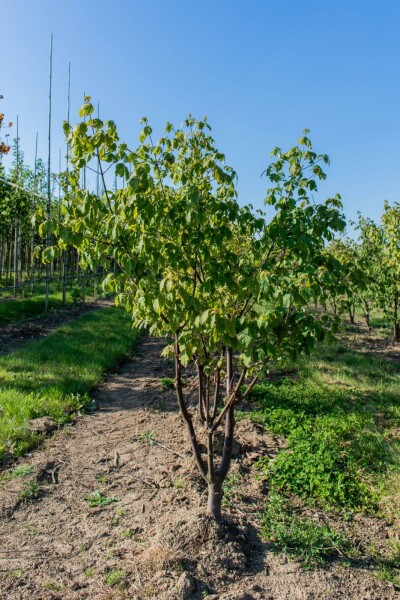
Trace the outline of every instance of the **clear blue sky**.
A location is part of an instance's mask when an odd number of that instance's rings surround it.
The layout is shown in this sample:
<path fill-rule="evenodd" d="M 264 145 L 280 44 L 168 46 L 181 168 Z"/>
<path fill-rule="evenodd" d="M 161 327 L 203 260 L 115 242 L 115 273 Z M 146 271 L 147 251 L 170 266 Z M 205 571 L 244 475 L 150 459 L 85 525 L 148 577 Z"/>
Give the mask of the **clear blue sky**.
<path fill-rule="evenodd" d="M 323 196 L 341 192 L 347 216 L 354 219 L 358 210 L 378 220 L 384 199 L 400 202 L 400 0 L 279 0 L 65 0 L 1 0 L 0 76 L 1 109 L 11 121 L 19 114 L 21 144 L 28 162 L 33 160 L 35 133 L 39 131 L 40 155 L 46 159 L 48 91 L 48 63 L 50 34 L 54 33 L 53 100 L 53 168 L 57 169 L 59 148 L 65 148 L 61 126 L 66 115 L 68 61 L 72 70 L 71 121 L 75 122 L 84 91 L 100 104 L 101 117 L 116 120 L 122 138 L 134 145 L 139 130 L 138 119 L 146 114 L 156 131 L 161 131 L 166 120 L 179 124 L 189 112 L 196 116 L 208 115 L 218 146 L 238 173 L 240 201 L 261 207 L 267 183 L 259 177 L 269 160 L 269 151 L 275 146 L 287 147 L 296 141 L 304 127 L 310 128 L 316 150 L 328 153 L 332 160 L 327 182 L 320 188 Z"/>

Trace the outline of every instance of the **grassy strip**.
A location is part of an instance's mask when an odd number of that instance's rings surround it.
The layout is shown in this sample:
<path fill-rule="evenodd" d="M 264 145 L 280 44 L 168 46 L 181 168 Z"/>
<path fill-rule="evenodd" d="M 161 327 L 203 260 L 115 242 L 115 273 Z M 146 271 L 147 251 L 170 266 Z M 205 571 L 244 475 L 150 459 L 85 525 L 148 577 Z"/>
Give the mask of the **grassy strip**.
<path fill-rule="evenodd" d="M 98 310 L 78 318 L 74 322 L 63 326 L 43 340 L 31 342 L 16 352 L 0 357 L 0 459 L 8 452 L 12 452 L 15 457 L 21 455 L 40 441 L 40 436 L 30 431 L 28 425 L 30 419 L 49 415 L 56 423 L 69 422 L 76 412 L 86 407 L 90 401 L 87 392 L 101 381 L 104 371 L 115 365 L 120 358 L 129 355 L 140 335 L 131 329 L 129 314 L 114 308 Z"/>
<path fill-rule="evenodd" d="M 396 488 L 400 482 L 400 450 L 398 432 L 400 421 L 400 364 L 355 352 L 342 344 L 329 347 L 321 347 L 316 357 L 297 365 L 297 377 L 279 377 L 273 381 L 260 383 L 252 393 L 259 407 L 251 416 L 274 432 L 286 438 L 287 446 L 274 460 L 262 459 L 259 466 L 272 489 L 288 492 L 325 507 L 362 511 L 377 512 L 385 499 L 387 513 L 391 511 L 388 490 L 388 481 Z"/>
<path fill-rule="evenodd" d="M 0 302 L 0 326 L 12 324 L 33 317 L 40 317 L 44 315 L 45 301 L 44 295 L 36 295 L 31 297 Z M 51 293 L 49 297 L 49 309 L 52 310 L 62 308 L 62 292 Z M 67 296 L 67 302 L 69 305 L 72 301 L 71 292 L 68 291 Z"/>

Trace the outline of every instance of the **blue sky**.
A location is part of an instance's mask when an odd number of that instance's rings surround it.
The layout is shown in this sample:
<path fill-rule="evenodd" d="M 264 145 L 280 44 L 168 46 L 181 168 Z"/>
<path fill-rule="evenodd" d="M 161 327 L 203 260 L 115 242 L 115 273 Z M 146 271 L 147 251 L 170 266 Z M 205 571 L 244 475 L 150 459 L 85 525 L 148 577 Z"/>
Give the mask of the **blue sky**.
<path fill-rule="evenodd" d="M 168 119 L 178 125 L 189 112 L 196 116 L 208 115 L 218 146 L 238 173 L 240 201 L 261 208 L 267 182 L 259 177 L 269 161 L 269 152 L 274 146 L 289 147 L 298 139 L 303 128 L 310 128 L 315 150 L 328 153 L 332 159 L 327 181 L 320 187 L 321 199 L 336 192 L 342 194 L 346 215 L 354 219 L 358 210 L 378 220 L 384 200 L 400 201 L 400 1 L 358 0 L 280 0 L 129 0 L 1 0 L 0 75 L 1 110 L 9 121 L 19 115 L 21 144 L 28 162 L 33 160 L 35 136 L 39 131 L 39 153 L 45 159 L 47 150 L 48 64 L 50 34 L 54 33 L 52 166 L 57 169 L 59 148 L 65 149 L 61 125 L 67 111 L 67 70 L 71 61 L 71 121 L 75 122 L 84 92 L 100 103 L 101 117 L 116 120 L 122 138 L 134 146 L 139 130 L 138 119 L 145 114 L 159 133 Z"/>

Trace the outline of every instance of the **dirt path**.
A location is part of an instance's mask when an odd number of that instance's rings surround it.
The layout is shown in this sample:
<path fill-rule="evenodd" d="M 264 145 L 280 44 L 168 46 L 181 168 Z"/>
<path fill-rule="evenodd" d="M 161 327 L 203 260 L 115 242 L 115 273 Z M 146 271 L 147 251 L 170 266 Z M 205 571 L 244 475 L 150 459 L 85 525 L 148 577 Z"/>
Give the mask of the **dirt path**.
<path fill-rule="evenodd" d="M 273 456 L 279 449 L 280 441 L 264 435 L 247 419 L 237 425 L 235 456 L 232 471 L 237 481 L 237 493 L 229 497 L 225 510 L 228 522 L 219 529 L 202 516 L 205 499 L 204 487 L 194 468 L 187 440 L 178 415 L 173 391 L 163 388 L 159 378 L 172 376 L 172 365 L 160 357 L 161 343 L 149 337 L 140 348 L 141 354 L 124 366 L 95 394 L 99 410 L 78 420 L 77 424 L 59 431 L 25 461 L 34 471 L 29 475 L 0 485 L 0 600 L 33 599 L 156 599 L 211 598 L 225 600 L 282 599 L 320 599 L 389 600 L 397 596 L 392 585 L 374 580 L 369 565 L 360 563 L 359 568 L 347 568 L 339 563 L 333 563 L 330 568 L 306 571 L 297 564 L 271 552 L 258 536 L 256 519 L 263 502 L 262 484 L 256 481 L 251 465 L 258 456 L 267 452 Z M 117 501 L 103 507 L 91 508 L 86 500 L 96 490 Z M 38 491 L 36 481 L 40 486 L 40 498 L 21 502 L 21 491 L 34 496 Z"/>

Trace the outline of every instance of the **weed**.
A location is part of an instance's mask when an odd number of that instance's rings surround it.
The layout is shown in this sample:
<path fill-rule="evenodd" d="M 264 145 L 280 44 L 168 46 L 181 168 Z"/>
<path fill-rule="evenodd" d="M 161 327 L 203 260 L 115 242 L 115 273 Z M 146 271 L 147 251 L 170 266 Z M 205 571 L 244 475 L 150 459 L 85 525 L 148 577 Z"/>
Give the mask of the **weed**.
<path fill-rule="evenodd" d="M 16 579 L 21 577 L 23 573 L 21 569 L 17 569 L 10 572 L 11 577 L 16 578 Z"/>
<path fill-rule="evenodd" d="M 112 587 L 123 584 L 126 580 L 128 576 L 126 572 L 122 570 L 115 569 L 108 572 L 104 580 L 106 585 Z"/>
<path fill-rule="evenodd" d="M 303 561 L 304 566 L 309 568 L 316 564 L 323 564 L 331 557 L 351 550 L 351 545 L 344 535 L 332 529 L 326 525 L 322 525 L 308 517 L 304 517 L 297 513 L 292 503 L 275 493 L 271 493 L 266 509 L 262 517 L 262 536 L 277 549 L 289 554 Z"/>
<path fill-rule="evenodd" d="M 1 478 L 0 476 L 0 480 L 9 480 L 17 478 L 23 477 L 33 472 L 33 467 L 32 467 L 28 465 L 19 465 L 14 469 L 5 473 Z"/>
<path fill-rule="evenodd" d="M 120 501 L 118 497 L 108 497 L 100 491 L 96 490 L 91 495 L 84 498 L 84 500 L 88 503 L 91 508 L 98 507 L 103 507 L 111 504 Z"/>
<path fill-rule="evenodd" d="M 36 535 L 37 531 L 37 528 L 34 526 L 28 524 L 24 524 L 23 528 L 24 527 L 26 534 L 31 536 Z"/>
<path fill-rule="evenodd" d="M 126 539 L 128 539 L 132 538 L 135 534 L 135 530 L 134 530 L 130 528 L 123 531 L 122 532 L 122 537 Z"/>
<path fill-rule="evenodd" d="M 43 584 L 43 588 L 49 590 L 49 591 L 58 592 L 61 590 L 61 586 L 52 581 L 48 580 L 50 581 L 45 581 Z"/>
<path fill-rule="evenodd" d="M 82 291 L 80 288 L 76 287 L 73 287 L 71 291 L 71 297 L 74 304 L 75 305 L 76 305 L 82 302 L 83 298 L 82 295 Z"/>
<path fill-rule="evenodd" d="M 178 478 L 173 481 L 173 486 L 177 489 L 185 489 L 186 485 L 186 484 L 185 480 L 181 478 Z"/>
<path fill-rule="evenodd" d="M 115 513 L 117 517 L 122 517 L 126 515 L 127 511 L 127 509 L 124 509 L 122 508 L 117 510 L 116 509 Z"/>
<path fill-rule="evenodd" d="M 159 412 L 164 412 L 166 409 L 166 404 L 164 400 L 158 400 L 154 405 L 154 409 L 158 411 Z"/>
<path fill-rule="evenodd" d="M 223 484 L 223 494 L 222 505 L 226 507 L 226 506 L 230 504 L 234 495 L 235 487 L 239 481 L 241 477 L 239 473 L 231 473 L 225 480 Z"/>
<path fill-rule="evenodd" d="M 106 483 L 108 482 L 108 478 L 103 474 L 100 474 L 96 475 L 96 480 L 101 483 Z"/>
<path fill-rule="evenodd" d="M 24 502 L 30 502 L 35 500 L 39 498 L 41 493 L 41 487 L 39 483 L 35 480 L 31 480 L 24 485 L 19 495 L 20 500 Z"/>
<path fill-rule="evenodd" d="M 162 377 L 160 380 L 161 385 L 165 388 L 168 389 L 174 389 L 175 385 L 175 381 L 173 378 L 167 377 Z"/>
<path fill-rule="evenodd" d="M 375 574 L 376 578 L 383 581 L 387 581 L 396 586 L 400 586 L 400 540 L 396 539 L 388 542 L 388 551 L 384 553 L 379 552 L 372 544 L 369 548 L 369 552 L 376 562 L 378 568 Z"/>
<path fill-rule="evenodd" d="M 90 567 L 89 567 L 84 570 L 84 575 L 88 578 L 89 578 L 93 577 L 94 573 L 94 568 Z"/>
<path fill-rule="evenodd" d="M 143 443 L 147 443 L 152 444 L 155 440 L 154 433 L 150 430 L 143 432 L 139 435 L 139 440 Z"/>

